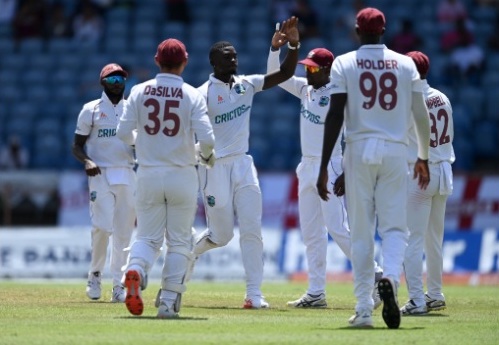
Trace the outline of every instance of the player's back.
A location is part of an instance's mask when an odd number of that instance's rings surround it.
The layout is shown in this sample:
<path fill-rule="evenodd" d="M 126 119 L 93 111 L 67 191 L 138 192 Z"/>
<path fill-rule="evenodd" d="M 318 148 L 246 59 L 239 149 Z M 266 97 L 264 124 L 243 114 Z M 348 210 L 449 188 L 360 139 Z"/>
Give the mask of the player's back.
<path fill-rule="evenodd" d="M 181 77 L 171 74 L 158 74 L 155 78 L 138 85 L 132 89 L 129 100 L 131 112 L 136 114 L 137 128 L 136 151 L 138 164 L 145 166 L 183 166 L 196 164 L 194 145 L 194 134 L 191 124 L 191 120 L 195 111 L 206 113 L 206 106 L 201 95 L 194 87 L 185 83 Z"/>
<path fill-rule="evenodd" d="M 410 125 L 412 96 L 413 91 L 421 91 L 421 84 L 418 72 L 412 60 L 408 57 L 388 49 L 384 45 L 364 45 L 358 50 L 340 56 L 334 61 L 331 75 L 333 83 L 340 86 L 336 93 L 341 92 L 342 86 L 347 94 L 347 110 L 345 120 L 345 140 L 349 142 L 369 138 L 379 138 L 397 142 L 407 143 L 407 131 Z"/>
<path fill-rule="evenodd" d="M 455 162 L 455 156 L 452 144 L 454 136 L 453 113 L 451 103 L 446 95 L 440 91 L 429 86 L 425 79 L 423 83 L 424 96 L 427 108 L 429 112 L 431 129 L 430 138 L 429 163 L 438 163 L 443 161 L 447 161 L 451 163 Z M 409 148 L 410 162 L 415 162 L 417 158 L 417 142 L 415 128 L 413 124 L 410 130 L 409 135 L 410 144 Z"/>

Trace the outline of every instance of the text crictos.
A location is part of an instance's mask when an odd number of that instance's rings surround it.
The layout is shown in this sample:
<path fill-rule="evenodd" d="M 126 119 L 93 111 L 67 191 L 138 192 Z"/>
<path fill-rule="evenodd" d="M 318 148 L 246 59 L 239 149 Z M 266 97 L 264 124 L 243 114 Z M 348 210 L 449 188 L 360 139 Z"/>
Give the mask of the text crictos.
<path fill-rule="evenodd" d="M 239 117 L 248 111 L 251 107 L 246 105 L 242 105 L 242 106 L 223 114 L 215 116 L 215 123 L 217 124 L 227 122 Z"/>
<path fill-rule="evenodd" d="M 98 136 L 99 138 L 106 137 L 112 137 L 116 136 L 116 129 L 114 128 L 110 128 L 112 129 L 99 129 L 98 132 Z"/>
<path fill-rule="evenodd" d="M 300 113 L 302 117 L 312 123 L 317 124 L 324 124 L 324 123 L 320 121 L 320 116 L 318 115 L 316 115 L 305 109 L 304 109 L 302 105 Z"/>

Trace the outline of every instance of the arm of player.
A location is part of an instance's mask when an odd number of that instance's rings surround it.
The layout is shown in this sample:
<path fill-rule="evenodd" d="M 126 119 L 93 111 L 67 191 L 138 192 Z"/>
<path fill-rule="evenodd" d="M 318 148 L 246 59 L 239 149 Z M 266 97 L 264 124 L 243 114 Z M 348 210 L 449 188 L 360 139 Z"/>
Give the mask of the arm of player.
<path fill-rule="evenodd" d="M 424 99 L 423 94 L 419 92 L 412 92 L 412 114 L 413 114 L 418 144 L 418 159 L 416 162 L 414 169 L 414 178 L 418 178 L 418 184 L 421 189 L 426 189 L 430 181 L 430 177 L 428 163 L 429 154 L 430 132 L 429 114 Z"/>
<path fill-rule="evenodd" d="M 273 38 L 271 47 L 267 61 L 267 74 L 269 74 L 278 71 L 280 67 L 280 62 L 279 58 L 280 54 L 280 47 L 285 43 L 279 42 L 281 37 L 277 29 Z M 301 80 L 295 76 L 292 76 L 291 78 L 278 85 L 280 87 L 295 96 L 300 98 L 300 89 L 307 83 L 306 80 Z"/>
<path fill-rule="evenodd" d="M 317 189 L 321 199 L 327 201 L 329 192 L 327 187 L 328 181 L 328 173 L 327 169 L 334 146 L 342 129 L 344 118 L 344 109 L 346 105 L 347 97 L 347 93 L 339 93 L 337 94 L 332 94 L 331 97 L 330 107 L 325 120 L 321 163 L 319 175 L 317 183 Z"/>
<path fill-rule="evenodd" d="M 199 95 L 194 102 L 194 108 L 191 119 L 191 126 L 195 133 L 198 141 L 195 145 L 196 156 L 200 164 L 205 165 L 210 168 L 214 165 L 216 157 L 214 148 L 215 144 L 215 138 L 214 133 L 208 114 L 206 102 L 200 92 Z"/>
<path fill-rule="evenodd" d="M 281 64 L 278 71 L 266 75 L 264 81 L 263 90 L 267 89 L 277 85 L 285 81 L 293 76 L 298 60 L 299 45 L 298 18 L 293 17 L 283 22 L 279 30 L 280 34 L 274 33 L 273 39 L 280 36 L 288 41 L 288 51 L 284 60 Z"/>
<path fill-rule="evenodd" d="M 131 91 L 129 98 L 125 105 L 123 113 L 121 116 L 117 127 L 116 136 L 130 146 L 134 145 L 138 134 L 137 131 L 137 111 L 135 108 L 136 100 L 135 102 L 137 88 L 134 86 Z"/>
<path fill-rule="evenodd" d="M 280 62 L 279 58 L 280 54 L 280 48 L 288 42 L 286 36 L 281 32 L 280 27 L 280 23 L 276 23 L 276 29 L 272 38 L 270 51 L 267 62 L 267 74 L 271 74 L 280 70 Z"/>
<path fill-rule="evenodd" d="M 74 133 L 75 134 L 72 146 L 72 153 L 78 160 L 84 164 L 85 171 L 87 176 L 95 176 L 102 173 L 100 169 L 96 164 L 86 153 L 84 148 L 87 140 L 88 136 Z"/>
<path fill-rule="evenodd" d="M 118 124 L 116 132 L 116 136 L 127 144 L 130 145 L 135 145 L 136 135 L 136 133 L 134 137 L 135 123 L 131 121 L 127 121 L 122 118 L 121 118 Z"/>

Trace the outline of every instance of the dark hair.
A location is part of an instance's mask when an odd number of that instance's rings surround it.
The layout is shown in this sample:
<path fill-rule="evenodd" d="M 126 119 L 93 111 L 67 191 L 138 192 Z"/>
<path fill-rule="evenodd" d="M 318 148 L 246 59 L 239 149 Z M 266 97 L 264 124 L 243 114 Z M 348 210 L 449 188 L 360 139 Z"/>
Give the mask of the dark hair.
<path fill-rule="evenodd" d="M 233 46 L 233 44 L 227 41 L 220 41 L 215 43 L 214 43 L 211 48 L 209 53 L 209 57 L 210 61 L 211 61 L 215 53 L 222 51 L 224 48 Z"/>

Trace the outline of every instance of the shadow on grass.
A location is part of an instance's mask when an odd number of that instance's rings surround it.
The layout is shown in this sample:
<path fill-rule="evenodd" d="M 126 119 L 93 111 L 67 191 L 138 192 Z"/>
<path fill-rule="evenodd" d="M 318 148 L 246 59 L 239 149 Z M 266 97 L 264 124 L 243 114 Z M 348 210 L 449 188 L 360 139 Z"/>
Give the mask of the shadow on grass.
<path fill-rule="evenodd" d="M 372 328 L 353 328 L 355 327 L 343 326 L 345 327 L 330 328 L 326 328 L 316 329 L 319 330 L 328 330 L 332 331 L 341 330 L 362 331 L 384 331 L 391 330 L 385 326 L 380 326 Z M 426 328 L 427 327 L 423 327 L 417 326 L 419 327 L 405 327 L 403 326 L 397 329 L 393 329 L 393 331 L 408 331 L 421 330 L 425 330 Z"/>
<path fill-rule="evenodd" d="M 405 315 L 401 318 L 424 318 L 441 317 L 448 317 L 450 316 L 446 314 L 436 313 L 427 313 L 429 314 L 417 315 Z"/>
<path fill-rule="evenodd" d="M 209 320 L 208 318 L 200 317 L 187 317 L 167 318 L 158 318 L 154 316 L 135 316 L 129 315 L 131 316 L 126 316 L 116 317 L 116 319 L 125 319 L 142 320 L 146 320 L 150 321 L 151 320 L 155 320 L 160 322 L 171 321 L 205 321 Z"/>

